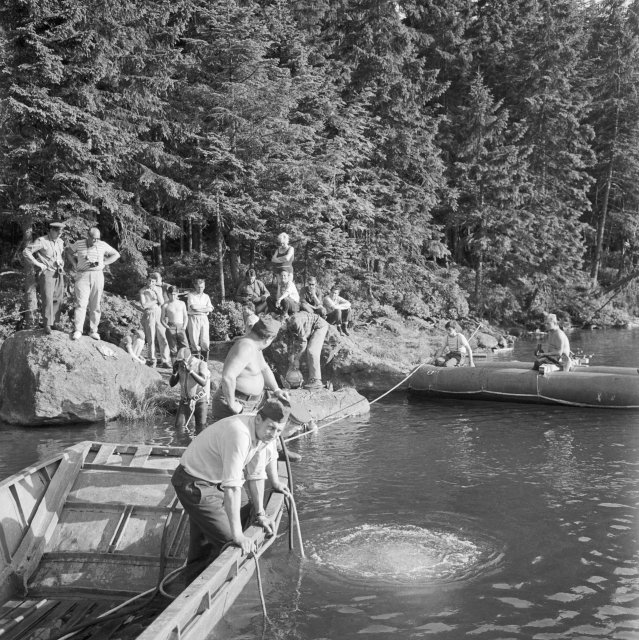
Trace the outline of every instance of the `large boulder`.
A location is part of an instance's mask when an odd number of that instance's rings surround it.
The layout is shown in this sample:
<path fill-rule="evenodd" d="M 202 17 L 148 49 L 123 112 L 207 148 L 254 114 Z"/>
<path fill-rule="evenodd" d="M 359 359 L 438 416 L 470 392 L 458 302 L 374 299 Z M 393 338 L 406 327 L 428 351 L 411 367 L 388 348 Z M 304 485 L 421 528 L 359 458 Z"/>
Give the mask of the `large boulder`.
<path fill-rule="evenodd" d="M 41 329 L 16 332 L 5 341 L 0 349 L 0 419 L 10 423 L 29 426 L 104 421 L 116 418 L 122 413 L 124 402 L 143 398 L 149 389 L 162 385 L 161 376 L 157 371 L 134 361 L 125 351 L 114 345 L 84 336 L 77 341 L 72 341 L 68 334 L 56 331 L 47 337 Z"/>

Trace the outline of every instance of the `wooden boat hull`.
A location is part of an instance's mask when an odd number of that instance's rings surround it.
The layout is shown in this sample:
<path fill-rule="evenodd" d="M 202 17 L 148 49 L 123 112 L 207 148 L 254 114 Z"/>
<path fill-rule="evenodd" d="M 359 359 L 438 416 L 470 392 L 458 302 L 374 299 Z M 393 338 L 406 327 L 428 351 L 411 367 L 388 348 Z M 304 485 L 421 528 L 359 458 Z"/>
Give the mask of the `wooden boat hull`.
<path fill-rule="evenodd" d="M 532 363 L 516 362 L 480 363 L 475 367 L 459 367 L 449 368 L 424 365 L 409 379 L 409 391 L 416 395 L 427 397 L 470 399 L 563 405 L 581 407 L 635 409 L 639 408 L 639 374 L 636 368 L 622 367 L 601 367 L 579 366 L 570 372 L 557 371 L 542 375 L 532 369 Z"/>
<path fill-rule="evenodd" d="M 18 473 L 0 483 L 0 639 L 5 640 L 34 637 L 53 628 L 58 635 L 86 618 L 100 615 L 134 595 L 153 589 L 161 576 L 183 565 L 188 544 L 188 519 L 174 493 L 170 479 L 184 448 L 140 445 L 119 445 L 85 442 L 71 447 L 52 459 Z M 158 597 L 144 612 L 145 617 L 134 623 L 119 621 L 96 627 L 96 638 L 128 639 L 175 638 L 191 640 L 204 638 L 234 602 L 255 569 L 254 561 L 242 557 L 239 548 L 229 547 L 169 605 Z M 283 495 L 272 493 L 264 508 L 278 526 L 284 509 Z M 267 546 L 262 528 L 250 526 L 246 532 L 264 550 Z M 282 464 L 279 475 L 286 475 Z"/>

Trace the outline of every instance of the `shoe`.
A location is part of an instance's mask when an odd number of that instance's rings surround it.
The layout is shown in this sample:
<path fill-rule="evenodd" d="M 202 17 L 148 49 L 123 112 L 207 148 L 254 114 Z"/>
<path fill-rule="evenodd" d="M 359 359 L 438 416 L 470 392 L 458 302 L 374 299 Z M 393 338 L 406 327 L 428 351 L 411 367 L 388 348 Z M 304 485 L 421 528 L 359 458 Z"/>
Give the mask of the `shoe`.
<path fill-rule="evenodd" d="M 338 332 L 340 335 L 344 333 L 343 332 L 342 325 L 336 325 Z"/>
<path fill-rule="evenodd" d="M 45 334 L 49 335 L 52 333 L 52 329 L 50 325 L 44 325 L 43 327 Z"/>
<path fill-rule="evenodd" d="M 313 379 L 303 385 L 304 389 L 311 390 L 320 389 L 324 387 L 324 386 L 321 380 L 317 379 Z"/>
<path fill-rule="evenodd" d="M 72 335 L 72 340 L 79 340 L 82 335 L 80 331 L 74 331 L 74 333 Z"/>
<path fill-rule="evenodd" d="M 93 339 L 99 341 L 100 339 L 100 335 L 96 332 L 94 332 L 89 334 L 89 337 Z"/>
<path fill-rule="evenodd" d="M 147 366 L 151 368 L 155 368 L 156 367 L 156 363 L 154 361 L 150 360 L 146 362 Z"/>
<path fill-rule="evenodd" d="M 342 331 L 344 335 L 349 336 L 350 334 L 350 333 L 346 325 L 342 325 Z"/>

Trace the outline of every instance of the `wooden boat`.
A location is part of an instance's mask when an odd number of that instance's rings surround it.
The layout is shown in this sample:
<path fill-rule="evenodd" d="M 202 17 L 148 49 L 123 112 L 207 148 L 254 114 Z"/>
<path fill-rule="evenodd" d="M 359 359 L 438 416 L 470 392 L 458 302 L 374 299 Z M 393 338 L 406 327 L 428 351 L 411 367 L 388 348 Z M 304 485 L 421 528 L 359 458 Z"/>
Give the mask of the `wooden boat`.
<path fill-rule="evenodd" d="M 639 372 L 635 367 L 577 366 L 570 372 L 558 371 L 542 374 L 532 370 L 532 363 L 511 361 L 478 363 L 476 367 L 458 367 L 448 368 L 425 365 L 415 372 L 409 381 L 409 392 L 420 396 L 465 399 L 476 399 L 563 405 L 582 407 L 639 409 Z"/>
<path fill-rule="evenodd" d="M 176 497 L 169 479 L 185 449 L 145 445 L 123 445 L 83 442 L 36 466 L 23 470 L 0 483 L 0 639 L 5 640 L 57 638 L 85 619 L 98 616 L 145 590 L 153 593 L 160 577 L 183 565 L 188 544 L 188 519 Z M 255 570 L 255 560 L 241 556 L 239 548 L 229 547 L 171 602 L 160 595 L 142 609 L 140 617 L 120 618 L 78 633 L 74 638 L 200 639 L 205 637 L 226 613 Z M 271 493 L 264 508 L 279 526 L 284 504 L 283 494 Z M 261 528 L 252 526 L 245 531 L 262 549 L 269 545 Z"/>

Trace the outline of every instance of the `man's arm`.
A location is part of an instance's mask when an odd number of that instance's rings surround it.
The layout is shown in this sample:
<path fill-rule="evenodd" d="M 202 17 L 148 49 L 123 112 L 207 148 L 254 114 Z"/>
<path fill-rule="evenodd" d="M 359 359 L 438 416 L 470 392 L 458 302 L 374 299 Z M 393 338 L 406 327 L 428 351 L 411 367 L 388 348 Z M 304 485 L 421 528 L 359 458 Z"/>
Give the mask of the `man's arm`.
<path fill-rule="evenodd" d="M 182 313 L 182 330 L 185 331 L 187 330 L 188 322 L 188 314 L 186 306 L 184 302 L 179 301 L 178 304 Z"/>
<path fill-rule="evenodd" d="M 38 260 L 37 261 L 36 257 L 33 255 L 41 250 L 43 246 L 40 238 L 37 238 L 36 240 L 28 244 L 24 249 L 22 253 L 23 257 L 25 258 L 35 267 L 42 273 L 46 268 L 46 266 Z"/>
<path fill-rule="evenodd" d="M 244 535 L 242 528 L 240 515 L 241 503 L 241 487 L 224 487 L 224 507 L 230 526 L 232 538 L 233 542 L 239 546 L 244 554 L 255 553 L 255 545 L 253 541 Z"/>
<path fill-rule="evenodd" d="M 240 341 L 232 347 L 226 360 L 223 369 L 221 381 L 222 392 L 230 409 L 236 413 L 241 413 L 243 407 L 235 398 L 236 381 L 238 377 L 250 362 L 252 351 L 251 347 L 243 341 Z"/>
<path fill-rule="evenodd" d="M 266 362 L 261 351 L 259 351 L 259 357 L 261 360 L 261 370 L 264 380 L 266 389 L 272 390 L 275 396 L 282 399 L 289 400 L 289 394 L 285 391 L 279 388 L 279 387 L 272 371 Z"/>
<path fill-rule="evenodd" d="M 65 250 L 65 255 L 67 259 L 71 265 L 72 269 L 77 269 L 78 263 L 77 253 L 75 243 L 67 246 Z"/>
<path fill-rule="evenodd" d="M 107 244 L 104 254 L 103 263 L 105 267 L 115 262 L 121 257 L 119 252 Z"/>
<path fill-rule="evenodd" d="M 466 349 L 469 355 L 470 366 L 475 366 L 474 363 L 472 350 L 468 341 L 465 336 L 461 335 L 460 335 L 462 346 L 464 346 Z"/>
<path fill-rule="evenodd" d="M 168 303 L 166 303 L 161 306 L 161 311 L 160 322 L 164 327 L 169 328 L 169 325 L 167 317 L 167 311 Z"/>

